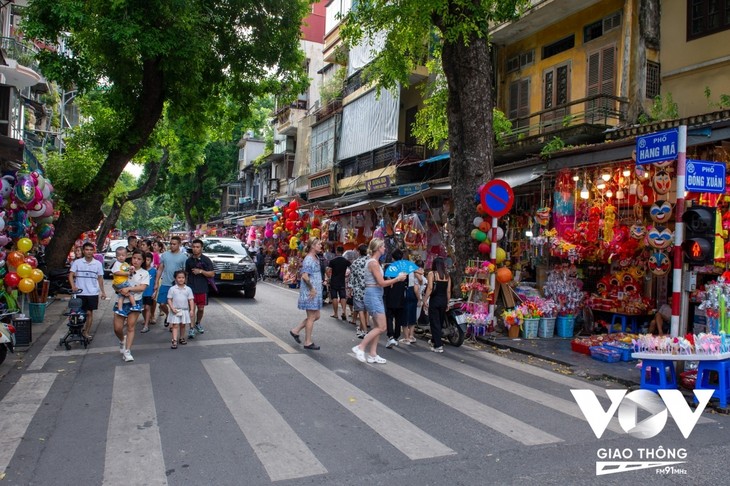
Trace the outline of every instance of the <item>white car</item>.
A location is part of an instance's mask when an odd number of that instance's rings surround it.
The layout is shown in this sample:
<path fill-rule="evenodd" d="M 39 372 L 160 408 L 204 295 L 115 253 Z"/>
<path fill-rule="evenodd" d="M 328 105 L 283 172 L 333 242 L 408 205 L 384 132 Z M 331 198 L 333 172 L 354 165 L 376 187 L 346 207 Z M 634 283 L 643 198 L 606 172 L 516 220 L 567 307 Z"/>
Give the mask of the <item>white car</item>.
<path fill-rule="evenodd" d="M 104 249 L 103 255 L 104 263 L 103 261 L 104 274 L 107 278 L 111 277 L 111 269 L 114 264 L 116 260 L 116 249 L 120 247 L 126 247 L 127 243 L 127 239 L 122 239 L 118 240 L 111 240 L 109 246 Z"/>

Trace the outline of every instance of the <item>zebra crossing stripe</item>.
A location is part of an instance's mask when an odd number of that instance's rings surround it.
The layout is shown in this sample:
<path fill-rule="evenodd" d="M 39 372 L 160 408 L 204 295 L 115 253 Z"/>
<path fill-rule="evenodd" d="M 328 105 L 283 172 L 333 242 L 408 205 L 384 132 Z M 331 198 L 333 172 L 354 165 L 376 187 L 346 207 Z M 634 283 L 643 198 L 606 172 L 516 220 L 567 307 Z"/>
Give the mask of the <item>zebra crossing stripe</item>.
<path fill-rule="evenodd" d="M 456 454 L 456 452 L 427 434 L 391 409 L 348 382 L 310 357 L 302 354 L 280 355 L 282 359 L 365 423 L 377 433 L 412 460 L 438 457 Z"/>
<path fill-rule="evenodd" d="M 378 371 L 435 399 L 488 427 L 525 445 L 537 445 L 561 442 L 561 439 L 519 420 L 511 416 L 437 383 L 405 368 L 394 364 L 390 361 L 387 365 L 376 367 Z"/>
<path fill-rule="evenodd" d="M 54 382 L 58 374 L 52 373 L 35 373 L 31 374 L 24 374 L 0 402 L 0 472 L 4 473 L 24 436 L 30 423 Z"/>
<path fill-rule="evenodd" d="M 312 452 L 265 397 L 260 392 L 231 358 L 203 359 L 203 365 L 236 422 L 264 467 L 272 481 L 294 479 L 328 473 L 327 469 L 319 462 Z"/>
<path fill-rule="evenodd" d="M 502 378 L 486 373 L 482 370 L 453 360 L 444 360 L 442 356 L 436 356 L 431 353 L 412 353 L 421 358 L 425 359 L 468 377 L 507 392 L 515 394 L 521 397 L 583 421 L 587 421 L 575 401 L 566 400 L 518 383 L 512 380 Z M 621 434 L 625 433 L 614 416 L 608 427 L 611 431 Z"/>
<path fill-rule="evenodd" d="M 114 377 L 110 414 L 107 435 L 103 485 L 141 484 L 150 485 L 167 485 L 167 479 L 150 373 L 149 364 L 132 365 L 116 366 Z"/>

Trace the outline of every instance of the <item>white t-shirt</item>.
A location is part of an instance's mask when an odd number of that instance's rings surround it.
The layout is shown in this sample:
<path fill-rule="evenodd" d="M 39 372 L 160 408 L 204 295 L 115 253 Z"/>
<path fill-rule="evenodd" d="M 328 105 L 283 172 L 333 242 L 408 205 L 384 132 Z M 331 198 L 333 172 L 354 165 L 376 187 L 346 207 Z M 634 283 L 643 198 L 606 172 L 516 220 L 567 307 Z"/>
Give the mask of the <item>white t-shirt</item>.
<path fill-rule="evenodd" d="M 98 277 L 104 275 L 103 265 L 97 260 L 92 258 L 91 262 L 87 262 L 85 258 L 73 260 L 70 271 L 75 275 L 75 283 L 78 289 L 83 291 L 80 295 L 87 295 L 91 296 L 100 294 L 100 290 L 99 286 Z"/>
<path fill-rule="evenodd" d="M 128 280 L 130 287 L 135 287 L 142 284 L 146 285 L 150 284 L 149 280 L 150 280 L 149 274 L 147 270 L 141 268 L 137 270 L 136 269 L 134 274 L 130 276 Z M 137 292 L 131 292 L 137 303 L 142 303 L 142 298 L 143 290 Z M 128 302 L 128 298 L 125 297 L 125 302 Z"/>
<path fill-rule="evenodd" d="M 191 288 L 187 284 L 184 288 L 180 288 L 177 284 L 169 289 L 167 297 L 168 300 L 172 299 L 172 307 L 178 310 L 189 311 L 189 300 L 193 300 L 193 293 Z"/>

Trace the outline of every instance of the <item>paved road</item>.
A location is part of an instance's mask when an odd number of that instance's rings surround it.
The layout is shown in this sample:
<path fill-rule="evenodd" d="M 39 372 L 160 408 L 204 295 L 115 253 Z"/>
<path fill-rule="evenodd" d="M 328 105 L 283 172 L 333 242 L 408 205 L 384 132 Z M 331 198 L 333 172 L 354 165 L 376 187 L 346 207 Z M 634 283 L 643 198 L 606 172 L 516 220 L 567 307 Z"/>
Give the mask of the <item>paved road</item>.
<path fill-rule="evenodd" d="M 321 351 L 305 351 L 290 338 L 288 330 L 301 316 L 294 291 L 261 283 L 255 301 L 229 295 L 213 299 L 206 318 L 206 333 L 176 350 L 169 349 L 169 333 L 158 323 L 149 334 L 137 334 L 133 363 L 123 363 L 111 330 L 110 301 L 97 317 L 96 338 L 88 350 L 57 348 L 63 325 L 35 344 L 29 354 L 0 381 L 0 466 L 6 484 L 71 485 L 214 484 L 218 485 L 321 484 L 330 485 L 539 484 L 623 484 L 628 481 L 685 484 L 724 484 L 728 417 L 705 413 L 689 439 L 683 439 L 671 418 L 659 436 L 643 441 L 626 435 L 614 417 L 602 438 L 597 440 L 569 392 L 577 388 L 594 390 L 608 409 L 604 385 L 591 383 L 465 345 L 434 355 L 422 339 L 417 345 L 381 351 L 387 365 L 367 365 L 357 362 L 349 349 L 357 342 L 352 325 L 330 318 L 328 309 L 314 332 Z M 657 474 L 655 468 L 596 477 L 597 450 L 658 447 L 687 449 L 686 463 L 676 466 L 687 474 Z"/>

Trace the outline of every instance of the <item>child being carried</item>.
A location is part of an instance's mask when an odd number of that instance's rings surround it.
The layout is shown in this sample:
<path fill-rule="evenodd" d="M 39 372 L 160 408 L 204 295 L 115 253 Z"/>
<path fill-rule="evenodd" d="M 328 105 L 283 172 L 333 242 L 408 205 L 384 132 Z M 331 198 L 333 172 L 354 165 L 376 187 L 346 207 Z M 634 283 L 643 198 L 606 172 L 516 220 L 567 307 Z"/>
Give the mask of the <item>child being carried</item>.
<path fill-rule="evenodd" d="M 129 282 L 129 277 L 134 274 L 134 267 L 126 263 L 127 249 L 122 247 L 116 249 L 116 261 L 111 269 L 113 276 L 112 286 L 117 295 L 117 304 L 115 313 L 122 315 L 126 315 L 123 309 L 123 304 L 125 297 L 129 299 L 130 307 L 130 312 L 138 312 L 142 310 L 140 306 L 136 303 L 135 299 L 131 291 L 125 296 L 120 292 L 123 288 L 127 288 L 131 286 Z"/>

